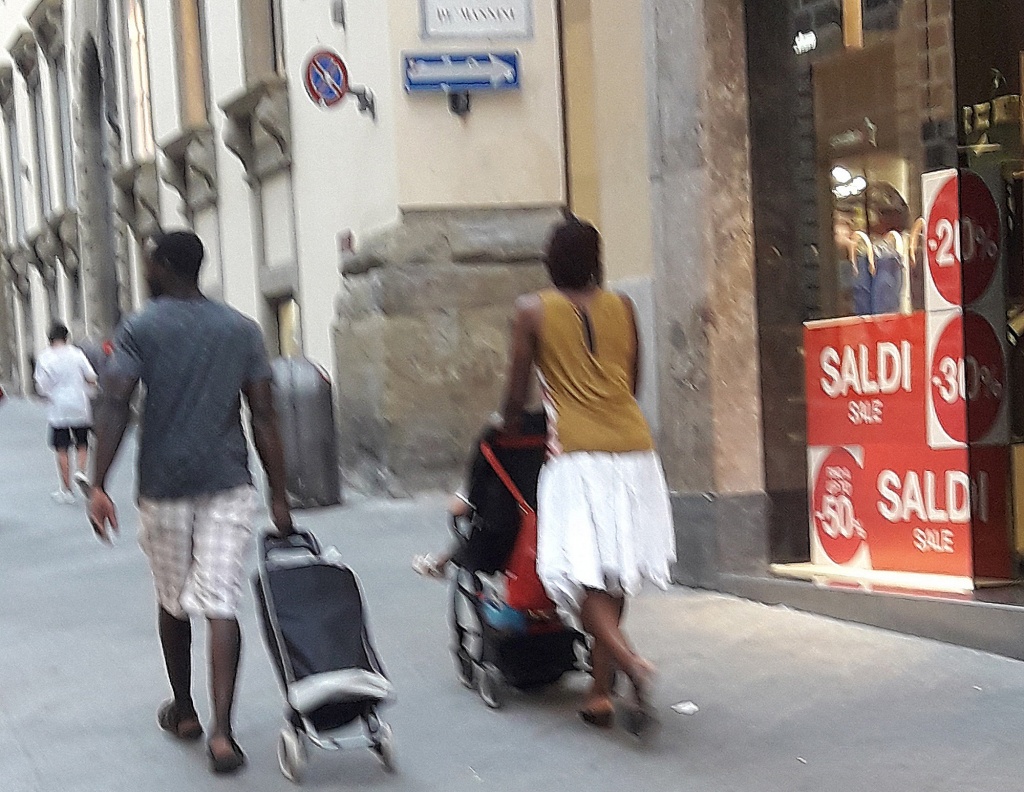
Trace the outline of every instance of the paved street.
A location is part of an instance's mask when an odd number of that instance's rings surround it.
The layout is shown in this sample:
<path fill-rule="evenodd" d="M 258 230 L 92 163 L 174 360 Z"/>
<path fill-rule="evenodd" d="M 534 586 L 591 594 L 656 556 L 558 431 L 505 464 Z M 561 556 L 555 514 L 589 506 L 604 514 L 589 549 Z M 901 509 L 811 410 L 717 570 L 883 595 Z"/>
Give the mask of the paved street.
<path fill-rule="evenodd" d="M 378 645 L 399 692 L 399 702 L 386 713 L 395 730 L 399 773 L 388 777 L 366 750 L 333 755 L 315 750 L 303 787 L 310 789 L 462 790 L 787 790 L 970 790 L 1019 788 L 1024 771 L 1020 726 L 1024 701 L 1024 664 L 980 653 L 713 595 L 680 590 L 642 598 L 629 617 L 638 642 L 662 670 L 657 697 L 665 728 L 650 747 L 637 747 L 620 731 L 595 733 L 573 717 L 580 677 L 542 695 L 514 698 L 503 710 L 492 712 L 456 681 L 448 654 L 445 587 L 416 577 L 407 564 L 414 552 L 433 549 L 446 537 L 441 497 L 403 501 L 360 500 L 344 507 L 299 515 L 300 522 L 346 553 L 364 581 Z M 211 777 L 201 745 L 185 747 L 170 740 L 155 727 L 154 709 L 167 694 L 155 636 L 153 599 L 144 560 L 135 542 L 130 457 L 123 457 L 113 489 L 122 514 L 123 535 L 112 550 L 93 540 L 81 506 L 59 506 L 48 499 L 55 481 L 40 406 L 10 399 L 0 409 L 0 789 L 5 792 L 170 792 L 236 789 L 251 792 L 291 789 L 278 771 L 274 754 L 282 703 L 248 598 L 244 624 L 248 638 L 238 710 L 238 737 L 251 761 L 236 779 Z M 668 706 L 692 698 L 701 708 L 693 717 L 674 714 Z"/>

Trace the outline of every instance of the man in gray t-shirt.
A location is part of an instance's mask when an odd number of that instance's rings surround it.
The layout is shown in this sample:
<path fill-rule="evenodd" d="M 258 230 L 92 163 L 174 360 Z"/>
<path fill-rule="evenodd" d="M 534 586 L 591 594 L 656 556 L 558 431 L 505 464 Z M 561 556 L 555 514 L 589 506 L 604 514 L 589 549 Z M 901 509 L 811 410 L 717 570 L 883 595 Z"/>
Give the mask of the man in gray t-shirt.
<path fill-rule="evenodd" d="M 241 425 L 240 399 L 245 384 L 271 380 L 272 376 L 260 329 L 255 323 L 227 305 L 202 298 L 192 300 L 163 297 L 153 300 L 141 313 L 125 320 L 114 338 L 115 350 L 109 365 L 111 375 L 142 381 L 146 387 L 138 462 L 138 493 L 141 498 L 160 499 L 192 498 L 253 483 L 248 467 L 248 449 Z"/>
<path fill-rule="evenodd" d="M 251 535 L 255 496 L 241 421 L 242 396 L 250 407 L 253 439 L 268 478 L 272 519 L 278 532 L 285 536 L 293 530 L 285 489 L 285 467 L 271 391 L 271 372 L 259 327 L 234 309 L 205 298 L 197 287 L 204 251 L 201 241 L 192 232 L 174 232 L 157 236 L 146 255 L 146 275 L 153 299 L 142 312 L 125 320 L 115 336 L 114 349 L 103 376 L 103 398 L 96 416 L 97 447 L 89 514 L 94 531 L 105 542 L 118 527 L 116 510 L 105 490 L 106 478 L 127 427 L 131 395 L 141 380 L 146 392 L 138 454 L 139 541 L 149 561 L 159 604 L 159 632 L 173 697 L 158 709 L 158 725 L 179 739 L 197 740 L 203 732 L 191 694 L 191 616 L 204 617 L 208 622 L 212 677 L 213 725 L 207 747 L 214 772 L 234 772 L 244 763 L 244 755 L 232 736 L 231 719 L 240 648 L 237 614 L 244 575 L 244 555 Z"/>

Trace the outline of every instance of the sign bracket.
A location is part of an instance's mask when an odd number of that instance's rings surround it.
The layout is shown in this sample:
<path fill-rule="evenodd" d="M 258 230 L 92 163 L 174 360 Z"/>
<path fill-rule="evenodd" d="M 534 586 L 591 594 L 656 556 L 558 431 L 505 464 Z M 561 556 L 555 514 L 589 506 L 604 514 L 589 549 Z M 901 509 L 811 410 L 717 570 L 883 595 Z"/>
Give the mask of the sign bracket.
<path fill-rule="evenodd" d="M 457 91 L 448 93 L 449 110 L 456 116 L 463 117 L 469 114 L 471 110 L 471 95 L 469 91 Z"/>
<path fill-rule="evenodd" d="M 368 87 L 360 85 L 354 85 L 349 88 L 348 93 L 355 97 L 357 101 L 357 106 L 360 113 L 369 115 L 372 121 L 376 122 L 378 119 L 375 94 Z"/>

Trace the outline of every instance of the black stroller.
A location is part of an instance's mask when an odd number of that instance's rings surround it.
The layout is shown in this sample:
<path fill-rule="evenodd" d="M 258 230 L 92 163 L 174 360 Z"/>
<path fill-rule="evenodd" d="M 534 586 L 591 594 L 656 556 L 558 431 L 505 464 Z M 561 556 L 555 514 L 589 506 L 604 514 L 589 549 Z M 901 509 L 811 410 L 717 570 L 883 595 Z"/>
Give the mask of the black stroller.
<path fill-rule="evenodd" d="M 456 570 L 453 586 L 451 619 L 454 641 L 453 651 L 458 678 L 467 688 L 476 688 L 486 705 L 495 709 L 502 705 L 508 687 L 526 690 L 553 684 L 570 670 L 587 670 L 584 635 L 566 626 L 552 610 L 525 613 L 511 609 L 504 600 L 500 585 L 518 547 L 516 542 L 526 509 L 536 510 L 538 477 L 545 458 L 546 434 L 543 415 L 528 414 L 524 419 L 523 434 L 513 437 L 490 430 L 478 442 L 470 469 L 468 501 L 472 512 L 465 517 L 452 518 L 452 529 L 460 545 L 452 560 Z"/>
<path fill-rule="evenodd" d="M 287 703 L 286 722 L 277 744 L 280 769 L 287 779 L 298 783 L 307 760 L 306 741 L 321 748 L 336 750 L 351 744 L 370 748 L 388 771 L 394 768 L 391 727 L 378 716 L 378 706 L 393 699 L 392 686 L 371 643 L 365 619 L 363 597 L 357 576 L 342 562 L 339 551 L 332 547 L 322 550 L 312 533 L 298 532 L 283 539 L 271 534 L 264 535 L 254 584 L 268 648 L 281 682 Z M 364 734 L 347 736 L 340 730 L 361 719 Z"/>

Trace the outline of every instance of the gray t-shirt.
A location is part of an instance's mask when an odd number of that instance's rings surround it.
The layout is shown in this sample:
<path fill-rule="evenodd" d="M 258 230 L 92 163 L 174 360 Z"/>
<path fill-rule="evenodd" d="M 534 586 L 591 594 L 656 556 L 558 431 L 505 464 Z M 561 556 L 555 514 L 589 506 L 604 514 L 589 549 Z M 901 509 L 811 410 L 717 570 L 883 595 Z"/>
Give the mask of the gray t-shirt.
<path fill-rule="evenodd" d="M 260 328 L 255 322 L 225 304 L 201 298 L 185 300 L 160 296 L 139 313 L 126 319 L 116 333 L 109 371 L 114 375 L 141 379 L 146 391 L 138 460 L 138 496 L 153 499 L 189 498 L 219 492 L 253 482 L 248 467 L 248 449 L 241 423 L 241 390 L 248 384 L 271 379 L 272 375 Z"/>

